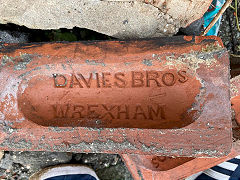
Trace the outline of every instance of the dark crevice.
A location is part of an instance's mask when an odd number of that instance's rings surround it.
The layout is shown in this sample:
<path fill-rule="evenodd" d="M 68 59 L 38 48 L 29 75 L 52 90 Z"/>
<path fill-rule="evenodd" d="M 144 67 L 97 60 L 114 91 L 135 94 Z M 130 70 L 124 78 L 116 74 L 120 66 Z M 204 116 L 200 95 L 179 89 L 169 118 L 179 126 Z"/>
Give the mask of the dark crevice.
<path fill-rule="evenodd" d="M 235 28 L 230 25 L 231 36 L 231 40 L 232 44 L 231 50 L 233 53 L 237 50 L 235 50 L 236 43 L 235 39 L 236 40 L 234 37 L 234 32 L 233 28 Z M 229 13 L 231 12 L 227 11 L 226 12 L 226 16 L 229 22 L 231 22 L 230 14 Z"/>
<path fill-rule="evenodd" d="M 43 42 L 64 41 L 71 41 L 92 40 L 107 40 L 116 39 L 114 38 L 106 35 L 87 29 L 86 29 L 75 27 L 71 29 L 61 28 L 62 29 L 46 30 L 34 29 L 30 29 L 24 26 L 21 26 L 8 23 L 10 24 L 0 24 L 0 33 L 4 32 L 9 34 L 13 38 L 20 39 L 20 41 L 29 42 Z M 1 40 L 1 35 L 0 37 L 0 42 Z"/>

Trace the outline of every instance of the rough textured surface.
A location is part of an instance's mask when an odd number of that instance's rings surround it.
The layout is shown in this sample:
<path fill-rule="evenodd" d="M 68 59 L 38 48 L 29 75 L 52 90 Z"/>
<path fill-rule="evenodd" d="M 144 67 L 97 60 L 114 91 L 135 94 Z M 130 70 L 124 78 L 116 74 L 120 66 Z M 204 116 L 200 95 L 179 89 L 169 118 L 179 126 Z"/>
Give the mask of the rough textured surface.
<path fill-rule="evenodd" d="M 3 159 L 1 160 L 0 165 L 0 177 L 4 179 L 5 178 L 21 178 L 19 179 L 26 178 L 26 180 L 28 176 L 34 172 L 35 172 L 44 167 L 52 165 L 56 165 L 62 163 L 69 163 L 72 158 L 72 154 L 70 153 L 62 153 L 42 152 L 38 152 L 34 153 L 28 152 L 6 152 Z M 22 173 L 18 173 L 14 172 L 17 174 L 21 174 L 20 176 L 18 175 L 14 176 L 16 177 L 11 177 L 14 171 L 22 171 Z"/>
<path fill-rule="evenodd" d="M 199 19 L 209 7 L 211 0 L 196 0 L 192 1 L 184 0 L 172 0 L 167 1 L 159 0 L 154 2 L 129 0 L 129 1 L 124 0 L 120 1 L 110 0 L 81 0 L 83 1 L 73 0 L 66 1 L 62 0 L 52 0 L 48 2 L 37 0 L 0 0 L 0 24 L 11 23 L 25 26 L 36 29 L 50 29 L 67 28 L 80 27 L 89 29 L 118 38 L 136 38 L 157 37 L 165 35 L 172 35 L 176 33 L 180 27 L 184 27 L 186 26 L 195 20 Z"/>
<path fill-rule="evenodd" d="M 215 37 L 181 37 L 161 38 L 149 40 L 129 41 L 110 41 L 62 43 L 51 43 L 10 45 L 4 44 L 1 50 L 1 69 L 2 85 L 0 89 L 1 93 L 1 114 L 3 122 L 1 124 L 1 138 L 0 145 L 2 149 L 15 150 L 33 150 L 86 152 L 125 153 L 148 154 L 174 156 L 203 156 L 218 157 L 229 153 L 231 141 L 230 103 L 229 98 L 228 56 L 219 39 Z M 97 76 L 91 85 L 82 87 L 70 80 L 67 87 L 64 82 L 55 82 L 57 74 L 64 74 L 69 77 L 74 72 L 90 79 L 89 72 L 96 73 L 108 73 L 108 81 L 102 80 L 98 88 Z M 82 107 L 80 103 L 86 104 L 85 99 L 90 101 L 88 105 L 95 108 L 84 117 L 85 113 L 76 109 L 64 114 L 57 110 L 57 105 L 62 105 L 64 110 L 66 106 Z M 114 106 L 129 106 L 129 116 L 116 116 L 116 112 L 111 111 L 107 112 L 97 109 L 102 102 L 108 108 Z M 127 86 L 114 82 L 112 76 L 115 72 L 122 73 Z M 153 105 L 157 104 L 157 112 L 154 117 L 145 114 L 146 109 L 146 101 L 150 107 L 156 109 Z M 149 83 L 149 79 L 144 74 L 149 71 L 159 73 L 154 82 Z M 131 96 L 125 101 L 120 101 L 120 91 L 126 93 L 124 98 L 128 97 L 129 90 L 134 89 L 135 96 Z M 144 80 L 136 86 L 136 78 L 131 78 L 135 72 L 142 74 Z M 179 107 L 173 109 L 171 103 L 179 104 Z M 158 103 L 162 103 L 165 108 L 158 108 Z M 89 100 L 90 92 L 96 98 Z M 221 108 L 221 114 L 216 108 L 215 104 L 219 104 L 217 108 Z M 108 104 L 104 103 L 104 95 L 108 100 Z M 177 110 L 177 111 L 172 119 L 171 113 Z M 191 101 L 189 105 L 185 106 L 187 101 Z M 145 109 L 139 112 L 139 107 Z M 127 123 L 121 125 L 121 120 Z M 165 101 L 158 97 L 164 97 Z M 81 101 L 76 102 L 80 97 Z M 140 114 L 139 118 L 134 117 Z M 181 99 L 185 96 L 189 98 Z M 108 87 L 103 86 L 107 83 Z M 132 123 L 133 119 L 136 123 Z"/>
<path fill-rule="evenodd" d="M 237 76 L 231 79 L 231 96 L 232 98 L 231 97 L 232 108 L 234 112 L 234 117 L 237 124 L 240 125 L 240 76 Z M 239 130 L 239 127 L 237 127 L 237 130 Z M 236 128 L 235 129 L 236 131 Z"/>
<path fill-rule="evenodd" d="M 31 175 L 45 167 L 52 166 L 56 164 L 62 164 L 66 163 L 77 164 L 83 164 L 93 168 L 96 172 L 98 176 L 101 180 L 117 179 L 126 180 L 133 180 L 130 173 L 119 155 L 109 154 L 92 154 L 76 153 L 54 152 L 45 152 L 23 151 L 25 152 L 17 151 L 13 152 L 5 151 L 6 152 L 0 151 L 0 178 L 10 180 L 16 179 L 21 180 L 28 180 Z M 15 42 L 23 43 L 29 40 L 29 33 L 33 37 L 33 33 L 17 31 L 17 33 L 14 28 L 14 31 L 8 30 L 0 31 L 1 42 L 8 43 L 17 43 Z M 39 33 L 34 32 L 35 36 Z"/>
<path fill-rule="evenodd" d="M 126 165 L 132 174 L 135 180 L 141 179 L 152 180 L 168 179 L 166 180 L 179 179 L 184 179 L 194 174 L 212 167 L 223 162 L 233 158 L 240 154 L 233 149 L 232 152 L 226 156 L 218 158 L 194 158 L 196 159 L 191 158 L 161 157 L 152 156 L 130 155 L 122 155 L 122 156 L 126 163 Z"/>
<path fill-rule="evenodd" d="M 28 37 L 27 34 L 15 31 L 12 32 L 8 31 L 1 31 L 0 29 L 0 42 L 11 43 L 21 43 L 26 42 L 28 41 Z"/>
<path fill-rule="evenodd" d="M 231 101 L 232 105 L 233 121 L 233 145 L 234 149 L 236 149 L 240 154 L 240 75 L 239 75 L 231 79 Z M 239 74 L 239 70 L 238 73 Z"/>
<path fill-rule="evenodd" d="M 0 159 L 1 161 L 4 155 L 4 151 L 0 151 Z"/>
<path fill-rule="evenodd" d="M 4 158 L 0 162 L 0 178 L 3 179 L 14 180 L 12 179 L 24 180 L 28 180 L 31 175 L 45 167 L 61 164 L 67 163 L 74 164 L 81 164 L 86 165 L 94 169 L 98 176 L 102 180 L 116 179 L 127 180 L 131 180 L 132 178 L 130 174 L 124 164 L 121 160 L 120 156 L 112 154 L 79 154 L 59 152 L 58 153 L 52 152 L 5 152 Z"/>
<path fill-rule="evenodd" d="M 232 119 L 233 123 L 232 127 L 233 133 L 233 147 L 239 154 L 240 152 L 240 74 L 238 69 L 238 75 L 234 74 L 236 75 L 235 77 L 231 79 L 231 95 L 232 113 Z M 240 59 L 240 58 L 238 59 L 239 61 Z"/>
<path fill-rule="evenodd" d="M 220 27 L 219 36 L 223 40 L 224 44 L 224 46 L 228 49 L 230 53 L 237 55 L 240 55 L 240 32 L 237 28 L 236 19 L 234 14 L 234 10 L 232 8 L 228 8 L 224 14 L 223 15 Z M 240 1 L 238 1 L 238 9 L 239 9 L 240 6 Z M 238 11 L 238 17 L 240 20 L 240 14 L 239 10 Z M 238 64 L 240 63 L 235 61 L 234 64 Z M 234 2 L 233 0 L 232 6 L 234 7 Z"/>
<path fill-rule="evenodd" d="M 233 52 L 232 47 L 233 42 L 240 42 L 236 33 L 232 33 L 229 24 L 233 24 L 232 28 L 236 29 L 236 27 L 234 24 L 234 18 L 233 13 L 231 9 L 228 9 L 230 17 L 231 18 L 223 18 L 222 20 L 222 24 L 220 28 L 221 31 L 220 34 L 224 43 L 227 47 L 229 51 Z M 7 178 L 3 178 L 11 180 L 15 178 L 13 177 L 19 177 L 14 179 L 24 180 L 28 179 L 29 176 L 25 173 L 31 174 L 30 170 L 29 172 L 29 167 L 24 166 L 21 164 L 12 163 L 9 167 L 9 169 L 4 169 L 2 164 L 0 171 L 1 174 L 7 174 Z M 118 176 L 120 180 L 121 179 L 125 179 L 124 178 L 127 173 L 130 177 L 128 170 L 125 168 L 123 163 L 121 163 L 121 166 L 111 166 L 107 168 L 103 171 L 99 171 L 98 175 L 101 177 L 107 177 L 105 178 L 101 178 L 107 180 L 112 176 L 116 174 L 111 172 L 115 171 L 113 172 L 119 172 L 119 169 L 125 169 L 125 172 L 124 172 Z M 88 154 L 88 156 L 93 156 L 94 159 L 97 156 L 101 157 L 102 154 Z M 28 156 L 23 156 L 26 154 L 20 153 L 22 154 L 18 153 L 19 156 L 22 156 L 22 158 L 28 159 Z M 13 153 L 5 152 L 5 157 L 8 156 L 13 156 Z M 34 155 L 35 154 L 39 155 L 39 152 L 33 152 L 28 152 Z M 45 161 L 49 161 L 47 160 L 52 158 L 51 157 L 45 156 Z M 78 160 L 83 155 L 81 154 L 77 154 Z M 81 161 L 77 161 L 82 164 L 84 162 L 80 160 Z M 226 17 L 226 14 L 224 14 L 224 17 Z M 96 158 L 96 162 L 100 162 L 97 160 Z M 107 172 L 108 168 L 110 170 Z M 54 153 L 58 154 L 57 152 Z M 38 158 L 37 155 L 36 158 Z M 8 42 L 11 40 L 7 41 Z M 74 159 L 74 154 L 73 157 Z"/>
<path fill-rule="evenodd" d="M 203 27 L 204 21 L 203 17 L 195 21 L 185 28 L 180 28 L 179 31 L 187 35 L 196 35 L 194 36 L 198 35 L 201 35 L 201 31 L 202 32 L 204 28 Z"/>

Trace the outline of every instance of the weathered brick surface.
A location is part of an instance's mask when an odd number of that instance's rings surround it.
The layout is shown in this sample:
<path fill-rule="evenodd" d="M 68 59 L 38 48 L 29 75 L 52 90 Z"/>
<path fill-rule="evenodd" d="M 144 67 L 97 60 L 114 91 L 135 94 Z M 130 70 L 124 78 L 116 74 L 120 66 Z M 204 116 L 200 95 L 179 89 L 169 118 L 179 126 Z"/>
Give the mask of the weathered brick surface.
<path fill-rule="evenodd" d="M 231 101 L 233 113 L 232 121 L 233 125 L 232 130 L 233 128 L 233 145 L 231 153 L 226 156 L 217 158 L 203 158 L 181 157 L 168 157 L 164 156 L 144 155 L 136 155 L 122 154 L 122 157 L 125 161 L 125 163 L 130 171 L 134 179 L 141 179 L 141 178 L 154 180 L 161 179 L 183 179 L 189 176 L 199 172 L 207 169 L 221 163 L 233 158 L 239 155 L 240 149 L 240 143 L 239 139 L 240 135 L 240 126 L 239 128 L 240 122 L 240 76 L 236 76 L 231 79 Z M 235 69 L 231 69 L 231 74 L 233 70 Z"/>
<path fill-rule="evenodd" d="M 232 126 L 233 134 L 233 141 L 234 139 L 233 147 L 236 151 L 240 152 L 240 76 L 238 75 L 231 79 L 231 100 L 233 116 L 233 128 Z"/>
<path fill-rule="evenodd" d="M 2 44 L 0 49 L 1 67 L 0 75 L 1 79 L 1 100 L 0 104 L 1 110 L 1 138 L 0 145 L 1 149 L 16 150 L 74 151 L 79 152 L 132 153 L 164 155 L 189 156 L 223 156 L 229 153 L 231 148 L 231 121 L 229 89 L 229 65 L 227 52 L 222 46 L 221 40 L 211 37 L 206 38 L 200 37 L 173 37 L 148 40 L 132 41 L 112 41 L 60 43 L 20 44 Z"/>
<path fill-rule="evenodd" d="M 184 179 L 192 175 L 207 169 L 233 158 L 239 154 L 236 150 L 232 150 L 232 152 L 226 156 L 221 157 L 217 158 L 192 158 L 182 157 L 176 158 L 162 156 L 138 155 L 129 155 L 125 154 L 121 156 L 125 161 L 125 163 L 132 175 L 134 179 L 160 180 L 162 179 L 166 180 L 179 179 Z"/>

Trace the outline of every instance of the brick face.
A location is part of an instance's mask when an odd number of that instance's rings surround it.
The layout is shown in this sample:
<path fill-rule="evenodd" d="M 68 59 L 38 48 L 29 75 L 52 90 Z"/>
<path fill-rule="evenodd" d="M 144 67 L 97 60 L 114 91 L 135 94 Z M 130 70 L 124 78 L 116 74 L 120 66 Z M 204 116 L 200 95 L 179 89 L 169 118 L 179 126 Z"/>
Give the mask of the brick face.
<path fill-rule="evenodd" d="M 211 37 L 173 37 L 147 40 L 129 41 L 103 41 L 64 43 L 16 44 L 3 44 L 0 53 L 1 62 L 0 69 L 1 85 L 0 90 L 1 94 L 0 111 L 2 120 L 0 126 L 2 137 L 0 144 L 1 149 L 10 150 L 36 150 L 88 152 L 125 153 L 188 156 L 207 156 L 214 157 L 223 156 L 229 153 L 231 146 L 231 119 L 229 93 L 229 62 L 227 52 L 222 46 L 221 40 Z"/>

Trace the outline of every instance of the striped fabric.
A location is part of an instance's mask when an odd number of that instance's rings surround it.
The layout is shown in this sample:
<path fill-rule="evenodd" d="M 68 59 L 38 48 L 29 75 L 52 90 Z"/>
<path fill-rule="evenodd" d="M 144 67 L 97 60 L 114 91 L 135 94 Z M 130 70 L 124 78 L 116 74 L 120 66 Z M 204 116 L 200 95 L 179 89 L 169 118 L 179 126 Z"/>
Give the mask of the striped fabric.
<path fill-rule="evenodd" d="M 217 165 L 211 168 L 193 175 L 185 179 L 188 180 L 240 180 L 240 156 L 238 156 L 230 160 Z"/>

